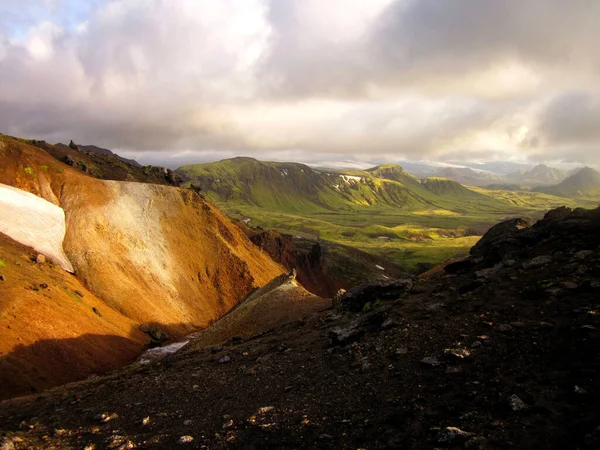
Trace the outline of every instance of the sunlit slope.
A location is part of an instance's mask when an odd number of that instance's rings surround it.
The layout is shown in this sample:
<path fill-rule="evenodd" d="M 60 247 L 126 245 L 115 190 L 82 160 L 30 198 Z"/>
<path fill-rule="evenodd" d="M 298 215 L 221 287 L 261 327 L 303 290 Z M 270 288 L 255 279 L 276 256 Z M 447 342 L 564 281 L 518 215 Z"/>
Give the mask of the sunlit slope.
<path fill-rule="evenodd" d="M 423 210 L 440 209 L 461 212 L 476 209 L 499 209 L 503 203 L 490 196 L 474 192 L 456 182 L 446 179 L 427 179 L 422 181 L 408 174 L 398 165 L 378 166 L 365 171 L 325 172 L 315 170 L 303 164 L 291 163 L 263 162 L 250 158 L 234 158 L 213 163 L 184 166 L 177 170 L 189 183 L 199 187 L 211 200 L 220 203 L 251 205 L 270 211 L 306 213 L 319 213 L 383 209 Z"/>
<path fill-rule="evenodd" d="M 265 284 L 284 270 L 254 246 L 245 235 L 214 207 L 190 190 L 152 184 L 97 180 L 61 163 L 42 150 L 17 139 L 0 136 L 0 182 L 35 194 L 59 206 L 65 211 L 66 225 L 64 249 L 78 276 L 88 288 L 105 301 L 107 305 L 138 323 L 149 322 L 158 324 L 174 336 L 184 334 L 197 327 L 205 326 L 223 315 L 251 290 Z"/>

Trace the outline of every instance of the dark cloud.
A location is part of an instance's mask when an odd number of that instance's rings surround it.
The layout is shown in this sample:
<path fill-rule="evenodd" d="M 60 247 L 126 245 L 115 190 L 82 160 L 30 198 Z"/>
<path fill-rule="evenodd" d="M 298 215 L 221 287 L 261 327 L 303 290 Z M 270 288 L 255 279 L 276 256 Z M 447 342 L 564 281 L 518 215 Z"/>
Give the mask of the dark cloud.
<path fill-rule="evenodd" d="M 600 73 L 600 3 L 583 0 L 501 0 L 224 0 L 216 3 L 210 0 L 107 0 L 79 10 L 73 0 L 23 0 L 20 11 L 12 1 L 0 0 L 0 131 L 52 141 L 75 140 L 133 152 L 157 152 L 150 161 L 237 154 L 283 156 L 308 161 L 337 157 L 396 159 L 400 157 L 454 159 L 516 158 L 600 160 L 596 147 L 600 142 L 600 95 L 595 91 Z M 75 23 L 83 14 L 87 21 Z"/>

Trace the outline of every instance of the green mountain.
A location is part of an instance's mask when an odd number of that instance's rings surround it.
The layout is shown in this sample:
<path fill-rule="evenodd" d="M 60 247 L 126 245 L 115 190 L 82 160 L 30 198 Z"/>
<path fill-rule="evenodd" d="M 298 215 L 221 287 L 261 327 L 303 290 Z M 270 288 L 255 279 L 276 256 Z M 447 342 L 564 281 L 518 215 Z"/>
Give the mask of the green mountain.
<path fill-rule="evenodd" d="M 564 197 L 596 197 L 600 196 L 600 173 L 592 168 L 586 167 L 567 178 L 557 185 L 549 187 L 537 188 L 536 191 Z"/>
<path fill-rule="evenodd" d="M 327 172 L 315 170 L 303 164 L 293 163 L 265 162 L 250 158 L 234 158 L 212 163 L 180 167 L 176 172 L 191 184 L 199 187 L 209 198 L 217 203 L 241 203 L 274 211 L 293 212 L 312 212 L 355 211 L 363 208 L 442 209 L 460 212 L 472 209 L 498 206 L 500 202 L 489 196 L 475 192 L 454 181 L 441 178 L 429 178 L 422 181 L 407 173 L 399 166 L 391 164 L 378 166 L 362 171 Z"/>

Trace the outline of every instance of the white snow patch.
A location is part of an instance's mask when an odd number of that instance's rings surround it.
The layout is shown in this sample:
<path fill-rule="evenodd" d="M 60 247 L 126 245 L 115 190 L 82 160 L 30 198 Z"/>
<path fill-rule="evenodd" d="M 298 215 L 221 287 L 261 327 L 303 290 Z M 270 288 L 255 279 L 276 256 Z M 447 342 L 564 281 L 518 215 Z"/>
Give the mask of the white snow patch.
<path fill-rule="evenodd" d="M 0 184 L 0 231 L 19 243 L 30 247 L 57 263 L 65 270 L 69 272 L 74 272 L 73 266 L 64 252 L 63 247 L 63 242 L 66 231 L 65 216 L 63 209 L 35 195 L 8 185 Z"/>
<path fill-rule="evenodd" d="M 381 275 L 386 279 L 389 279 L 389 277 L 385 275 Z"/>
<path fill-rule="evenodd" d="M 150 349 L 146 351 L 140 356 L 139 361 L 140 364 L 146 364 L 160 360 L 171 354 L 176 353 L 190 341 L 188 340 L 180 342 L 175 343 L 162 347 L 158 347 Z"/>
<path fill-rule="evenodd" d="M 345 182 L 349 182 L 351 180 L 359 182 L 362 178 L 358 176 L 344 175 L 340 175 L 340 176 Z"/>
<path fill-rule="evenodd" d="M 385 270 L 385 268 L 379 265 L 375 265 L 375 267 L 381 270 Z"/>
<path fill-rule="evenodd" d="M 340 190 L 339 185 L 340 184 L 337 184 L 332 186 L 339 191 Z"/>

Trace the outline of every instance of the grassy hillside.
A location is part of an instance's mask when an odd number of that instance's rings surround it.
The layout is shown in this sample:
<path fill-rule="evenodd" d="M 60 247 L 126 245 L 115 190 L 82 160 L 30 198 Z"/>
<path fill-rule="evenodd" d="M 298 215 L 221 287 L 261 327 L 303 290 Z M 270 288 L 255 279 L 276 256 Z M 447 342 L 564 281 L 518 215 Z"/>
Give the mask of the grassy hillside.
<path fill-rule="evenodd" d="M 419 263 L 439 263 L 452 256 L 468 253 L 469 249 L 490 226 L 508 217 L 520 216 L 539 218 L 547 209 L 565 204 L 569 206 L 585 206 L 584 201 L 576 201 L 541 193 L 516 191 L 498 191 L 464 186 L 453 180 L 434 177 L 421 180 L 407 173 L 399 166 L 391 164 L 368 169 L 337 172 L 315 170 L 305 165 L 294 163 L 263 162 L 250 158 L 234 158 L 213 163 L 185 166 L 176 170 L 188 183 L 199 187 L 204 195 L 238 220 L 249 221 L 250 225 L 277 229 L 283 232 L 312 239 L 319 238 L 347 245 L 388 258 L 410 270 L 414 270 Z"/>
<path fill-rule="evenodd" d="M 537 191 L 565 197 L 600 197 L 600 173 L 592 168 L 586 167 L 567 178 L 560 183 L 554 186 L 536 189 Z"/>

